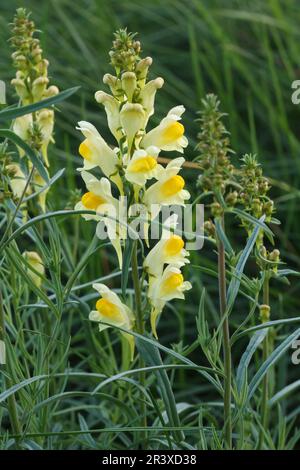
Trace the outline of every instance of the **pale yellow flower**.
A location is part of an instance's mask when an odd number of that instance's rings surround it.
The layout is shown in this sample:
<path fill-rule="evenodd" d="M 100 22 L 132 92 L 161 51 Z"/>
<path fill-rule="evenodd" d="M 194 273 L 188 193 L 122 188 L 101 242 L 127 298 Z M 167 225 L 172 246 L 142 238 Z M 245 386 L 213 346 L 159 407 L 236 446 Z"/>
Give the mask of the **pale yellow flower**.
<path fill-rule="evenodd" d="M 121 302 L 121 301 L 117 294 L 115 293 L 104 284 L 96 283 L 92 287 L 100 294 L 101 298 L 96 303 L 96 310 L 90 311 L 89 319 L 99 323 L 99 330 L 100 332 L 110 327 L 114 326 L 123 328 L 127 330 L 132 330 L 134 325 L 134 315 L 128 306 Z M 131 358 L 133 358 L 134 350 L 134 339 L 133 335 L 123 332 L 120 333 L 126 338 L 129 343 L 131 352 Z M 102 322 L 108 323 L 104 325 Z"/>
<path fill-rule="evenodd" d="M 185 181 L 182 176 L 178 175 L 179 172 L 184 161 L 185 161 L 183 157 L 178 158 L 173 160 L 164 168 L 160 166 L 157 177 L 158 181 L 149 187 L 146 191 L 144 197 L 144 201 L 152 215 L 152 219 L 157 215 L 160 206 L 167 205 L 179 205 L 184 206 L 186 201 L 190 198 L 190 193 L 184 189 L 185 185 Z"/>
<path fill-rule="evenodd" d="M 148 254 L 144 262 L 144 266 L 149 276 L 149 283 L 151 283 L 162 274 L 163 268 L 165 264 L 171 264 L 175 267 L 181 268 L 181 267 L 190 262 L 187 258 L 189 254 L 184 248 L 184 241 L 179 235 L 175 234 L 172 230 L 176 229 L 178 216 L 176 214 L 172 214 L 163 224 L 162 236 L 158 243 L 156 244 Z"/>
<path fill-rule="evenodd" d="M 99 180 L 90 173 L 83 170 L 81 174 L 88 190 L 82 197 L 80 201 L 75 205 L 75 210 L 88 210 L 95 211 L 95 214 L 82 214 L 82 217 L 86 220 L 94 220 L 100 223 L 104 223 L 106 227 L 108 236 L 112 244 L 116 251 L 118 258 L 120 268 L 122 265 L 122 258 L 121 239 L 123 235 L 124 227 L 118 223 L 119 218 L 122 213 L 119 200 L 112 196 L 110 181 L 104 177 Z M 101 224 L 96 230 L 96 234 L 100 235 Z"/>
<path fill-rule="evenodd" d="M 120 125 L 120 117 L 119 108 L 120 104 L 118 100 L 112 96 L 100 90 L 95 93 L 95 98 L 97 102 L 103 104 L 107 115 L 108 126 L 111 132 L 118 142 L 122 136 Z"/>
<path fill-rule="evenodd" d="M 178 106 L 171 109 L 166 117 L 162 119 L 159 125 L 146 134 L 143 138 L 140 145 L 144 148 L 154 145 L 162 150 L 169 151 L 177 151 L 183 153 L 183 149 L 188 146 L 188 141 L 184 134 L 185 129 L 183 125 L 179 121 L 185 109 L 183 106 Z"/>
<path fill-rule="evenodd" d="M 185 281 L 178 266 L 168 265 L 161 276 L 157 277 L 154 282 L 150 283 L 148 294 L 152 307 L 151 318 L 151 327 L 154 335 L 157 339 L 156 322 L 158 316 L 162 311 L 166 302 L 175 299 L 185 299 L 184 292 L 192 288 L 191 282 Z"/>
<path fill-rule="evenodd" d="M 10 187 L 13 194 L 16 198 L 20 199 L 25 189 L 26 185 L 26 177 L 20 166 L 21 165 L 15 164 L 17 163 L 13 163 L 6 166 L 6 169 L 10 177 L 9 182 Z M 26 193 L 26 194 L 30 194 L 30 189 L 28 186 Z"/>
<path fill-rule="evenodd" d="M 134 140 L 138 132 L 142 130 L 144 125 L 145 119 L 145 113 L 143 108 L 141 104 L 135 103 L 130 103 L 126 102 L 122 108 L 120 114 L 120 121 L 123 129 L 127 138 L 129 152 L 131 148 Z"/>
<path fill-rule="evenodd" d="M 159 77 L 157 77 L 157 78 L 148 82 L 142 89 L 139 96 L 140 101 L 145 111 L 145 117 L 144 128 L 146 127 L 148 120 L 154 113 L 154 105 L 155 97 L 157 90 L 161 88 L 163 86 L 164 82 L 163 78 Z"/>
<path fill-rule="evenodd" d="M 32 114 L 26 114 L 15 119 L 13 125 L 13 132 L 26 142 L 29 138 L 30 136 L 30 132 L 32 129 L 33 121 Z M 25 151 L 22 148 L 18 147 L 19 152 L 21 158 L 25 155 Z"/>
<path fill-rule="evenodd" d="M 146 149 L 147 150 L 141 149 L 135 150 L 135 151 L 126 168 L 125 173 L 125 178 L 132 183 L 140 186 L 144 186 L 147 180 L 152 178 L 156 176 L 158 167 L 157 162 L 157 158 L 159 153 L 159 149 L 153 146 Z"/>
<path fill-rule="evenodd" d="M 108 145 L 97 130 L 91 123 L 84 121 L 80 121 L 78 124 L 78 128 L 86 138 L 79 146 L 79 152 L 84 160 L 84 165 L 83 169 L 88 170 L 98 166 L 106 176 L 112 180 L 118 187 L 121 193 L 123 191 L 121 178 L 118 172 L 119 160 L 117 155 Z"/>

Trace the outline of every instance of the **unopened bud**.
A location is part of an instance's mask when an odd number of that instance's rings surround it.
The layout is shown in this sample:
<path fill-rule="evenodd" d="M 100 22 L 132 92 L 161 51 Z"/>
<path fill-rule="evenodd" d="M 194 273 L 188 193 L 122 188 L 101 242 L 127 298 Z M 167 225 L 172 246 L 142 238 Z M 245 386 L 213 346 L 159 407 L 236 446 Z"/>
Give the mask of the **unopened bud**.
<path fill-rule="evenodd" d="M 221 206 L 218 202 L 213 202 L 215 203 L 212 203 L 210 207 L 211 207 L 211 211 L 213 216 L 216 217 L 221 216 L 223 212 L 223 210 Z"/>
<path fill-rule="evenodd" d="M 227 205 L 233 207 L 237 203 L 238 195 L 237 191 L 232 191 L 234 192 L 229 192 L 225 198 Z"/>
<path fill-rule="evenodd" d="M 259 308 L 260 312 L 260 319 L 262 323 L 268 322 L 270 318 L 270 306 L 265 304 L 261 304 Z"/>

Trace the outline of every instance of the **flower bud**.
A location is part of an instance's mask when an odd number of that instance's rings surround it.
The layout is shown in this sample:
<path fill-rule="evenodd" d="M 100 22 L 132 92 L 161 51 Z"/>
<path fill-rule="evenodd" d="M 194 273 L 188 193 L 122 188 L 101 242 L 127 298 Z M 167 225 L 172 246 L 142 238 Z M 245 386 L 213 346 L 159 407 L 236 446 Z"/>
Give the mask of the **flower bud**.
<path fill-rule="evenodd" d="M 143 88 L 145 84 L 148 72 L 149 67 L 151 66 L 153 61 L 151 57 L 146 57 L 138 62 L 136 66 L 136 74 L 138 79 L 138 83 L 141 88 Z"/>
<path fill-rule="evenodd" d="M 14 86 L 18 95 L 22 100 L 26 100 L 28 97 L 29 96 L 28 93 L 24 80 L 23 80 L 19 78 L 15 78 L 11 80 L 12 87 L 13 86 Z"/>
<path fill-rule="evenodd" d="M 214 237 L 215 235 L 215 226 L 211 220 L 207 220 L 209 221 L 205 221 L 204 226 L 204 230 L 207 234 L 209 236 Z"/>
<path fill-rule="evenodd" d="M 218 202 L 213 202 L 215 203 L 212 203 L 210 207 L 211 207 L 211 211 L 213 216 L 216 217 L 221 216 L 223 212 L 223 210 L 221 206 Z"/>
<path fill-rule="evenodd" d="M 122 88 L 126 94 L 128 101 L 131 102 L 132 100 L 133 95 L 136 88 L 136 82 L 137 82 L 136 78 L 136 74 L 133 72 L 127 72 L 123 73 L 121 78 L 122 84 Z"/>
<path fill-rule="evenodd" d="M 109 86 L 109 87 L 111 91 L 114 96 L 118 96 L 120 93 L 119 89 L 121 88 L 120 80 L 116 77 L 108 73 L 103 76 L 103 83 Z"/>
<path fill-rule="evenodd" d="M 56 95 L 59 93 L 59 88 L 57 86 L 53 85 L 52 85 L 46 89 L 44 93 L 44 98 L 48 98 Z"/>
<path fill-rule="evenodd" d="M 237 203 L 238 195 L 237 191 L 233 191 L 228 193 L 225 199 L 228 206 L 233 207 Z"/>
<path fill-rule="evenodd" d="M 32 93 L 34 98 L 36 101 L 40 101 L 42 98 L 47 86 L 49 82 L 49 79 L 46 77 L 39 77 L 33 81 L 32 89 Z"/>
<path fill-rule="evenodd" d="M 261 304 L 259 308 L 260 312 L 260 319 L 262 323 L 268 322 L 270 318 L 270 306 L 265 304 Z"/>

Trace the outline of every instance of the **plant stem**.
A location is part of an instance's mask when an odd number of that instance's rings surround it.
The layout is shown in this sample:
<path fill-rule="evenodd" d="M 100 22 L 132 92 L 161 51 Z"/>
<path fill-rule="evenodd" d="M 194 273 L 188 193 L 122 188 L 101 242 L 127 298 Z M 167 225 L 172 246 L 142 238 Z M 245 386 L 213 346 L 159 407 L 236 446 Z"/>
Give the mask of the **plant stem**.
<path fill-rule="evenodd" d="M 132 258 L 132 271 L 133 283 L 135 292 L 136 316 L 136 329 L 139 334 L 143 335 L 145 331 L 144 329 L 144 325 L 142 307 L 141 287 L 140 282 L 138 268 L 137 245 L 137 241 L 134 241 L 134 244 Z M 141 422 L 142 426 L 147 427 L 146 404 L 143 395 L 141 395 Z M 141 387 L 145 387 L 145 371 L 141 371 L 139 374 L 139 379 Z M 145 366 L 144 360 L 139 356 L 139 368 L 144 368 Z"/>
<path fill-rule="evenodd" d="M 225 253 L 224 245 L 221 240 L 218 240 L 218 268 L 219 290 L 220 313 L 223 321 L 222 325 L 223 339 L 224 375 L 225 373 L 224 384 L 224 429 L 225 441 L 228 449 L 232 449 L 232 431 L 231 408 L 231 352 L 230 337 L 228 316 L 226 314 L 226 276 Z M 224 216 L 222 216 L 222 220 L 221 222 L 224 230 Z"/>
<path fill-rule="evenodd" d="M 269 376 L 267 371 L 263 379 L 262 388 L 261 415 L 261 424 L 262 428 L 260 429 L 259 444 L 259 449 L 262 449 L 264 441 L 264 431 L 268 426 L 268 384 Z M 270 301 L 269 296 L 269 277 L 266 272 L 263 287 L 263 304 L 270 306 L 269 305 Z M 263 348 L 262 361 L 263 363 L 267 360 L 269 352 L 269 346 L 268 331 L 263 342 Z"/>

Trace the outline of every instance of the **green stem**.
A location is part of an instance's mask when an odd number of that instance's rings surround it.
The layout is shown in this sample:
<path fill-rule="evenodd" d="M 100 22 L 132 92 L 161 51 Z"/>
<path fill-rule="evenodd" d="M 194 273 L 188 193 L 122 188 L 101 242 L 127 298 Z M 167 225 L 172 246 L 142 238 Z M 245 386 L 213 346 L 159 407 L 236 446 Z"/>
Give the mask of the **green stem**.
<path fill-rule="evenodd" d="M 136 308 L 136 329 L 139 334 L 144 335 L 145 330 L 144 328 L 144 324 L 142 308 L 142 303 L 141 288 L 138 270 L 137 245 L 137 241 L 134 241 L 133 253 L 132 258 L 132 271 L 133 283 L 135 292 Z M 143 396 L 141 396 L 141 426 L 145 427 L 147 426 L 146 405 L 145 401 Z M 145 375 L 145 371 L 141 371 L 139 374 L 139 379 L 141 387 L 145 387 L 146 376 Z M 139 361 L 139 368 L 144 368 L 145 366 L 144 360 L 140 356 Z"/>
<path fill-rule="evenodd" d="M 261 414 L 261 424 L 262 428 L 260 429 L 259 444 L 259 449 L 263 449 L 264 437 L 264 430 L 266 430 L 268 426 L 268 386 L 269 376 L 268 371 L 263 378 L 262 389 Z M 263 304 L 269 306 L 270 301 L 269 296 L 269 277 L 266 272 L 263 287 Z M 263 349 L 262 360 L 263 364 L 267 359 L 269 354 L 269 338 L 268 332 L 264 338 L 263 345 Z"/>
<path fill-rule="evenodd" d="M 231 407 L 231 352 L 230 337 L 228 317 L 226 313 L 226 276 L 225 253 L 225 249 L 221 240 L 218 240 L 218 268 L 219 290 L 220 313 L 223 320 L 222 326 L 223 340 L 224 373 L 225 374 L 224 381 L 224 432 L 226 445 L 228 449 L 232 449 L 232 430 Z M 224 229 L 224 217 L 222 217 L 222 224 Z"/>

